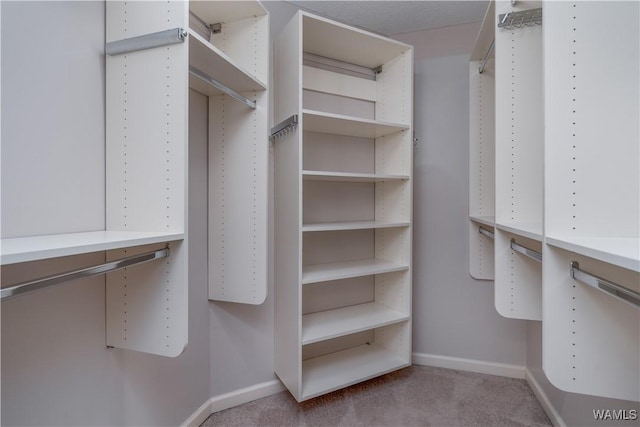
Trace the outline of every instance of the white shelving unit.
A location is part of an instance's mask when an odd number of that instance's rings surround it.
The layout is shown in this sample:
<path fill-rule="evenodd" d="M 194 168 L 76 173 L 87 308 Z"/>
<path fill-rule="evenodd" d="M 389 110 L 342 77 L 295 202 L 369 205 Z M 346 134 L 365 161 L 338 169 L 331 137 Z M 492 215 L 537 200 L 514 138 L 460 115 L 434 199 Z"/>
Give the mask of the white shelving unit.
<path fill-rule="evenodd" d="M 512 241 L 540 253 L 542 238 L 544 121 L 542 55 L 542 33 L 545 23 L 526 22 L 530 25 L 522 25 L 516 20 L 510 25 L 497 28 L 501 15 L 534 10 L 542 7 L 542 1 L 518 1 L 515 6 L 509 1 L 496 1 L 493 23 L 495 27 L 495 208 L 496 231 L 494 243 L 495 257 L 495 303 L 497 311 L 505 317 L 532 320 L 542 320 L 542 301 L 541 264 L 512 249 Z"/>
<path fill-rule="evenodd" d="M 545 239 L 543 273 L 543 367 L 550 381 L 560 389 L 572 392 L 636 401 L 640 401 L 640 309 L 605 292 L 572 278 L 569 271 L 572 262 L 578 262 L 579 269 L 635 292 L 640 292 L 640 126 L 639 119 L 640 7 L 637 2 L 549 2 L 545 4 L 544 50 L 545 54 Z M 607 24 L 616 18 L 616 26 Z"/>
<path fill-rule="evenodd" d="M 469 210 L 470 274 L 474 279 L 494 280 L 494 244 L 492 239 L 479 233 L 481 227 L 493 233 L 495 224 L 495 54 L 494 45 L 495 23 L 495 3 L 491 2 L 486 13 L 471 56 L 469 65 L 470 87 L 470 141 Z"/>
<path fill-rule="evenodd" d="M 411 364 L 411 277 L 412 75 L 413 51 L 408 45 L 300 11 L 284 29 L 275 44 L 274 66 L 277 70 L 274 121 L 278 123 L 293 115 L 298 115 L 299 126 L 274 141 L 275 157 L 276 286 L 275 293 L 275 371 L 295 398 L 300 402 Z"/>

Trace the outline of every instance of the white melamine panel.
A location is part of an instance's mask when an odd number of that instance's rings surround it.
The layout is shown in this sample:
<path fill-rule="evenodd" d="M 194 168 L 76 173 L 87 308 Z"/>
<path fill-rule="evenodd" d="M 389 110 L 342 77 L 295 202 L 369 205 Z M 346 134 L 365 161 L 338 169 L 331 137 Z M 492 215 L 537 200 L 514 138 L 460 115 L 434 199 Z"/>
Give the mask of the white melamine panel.
<path fill-rule="evenodd" d="M 544 249 L 543 280 L 543 355 L 542 366 L 549 380 L 557 387 L 565 391 L 635 401 L 640 399 L 640 310 L 636 307 L 616 299 L 606 293 L 571 278 L 569 273 L 570 263 L 577 260 L 580 269 L 635 291 L 640 291 L 640 273 L 628 270 L 547 245 Z"/>
<path fill-rule="evenodd" d="M 470 273 L 473 278 L 481 280 L 494 280 L 495 277 L 494 272 L 495 259 L 494 254 L 494 239 L 488 237 L 479 233 L 479 228 L 481 227 L 495 234 L 493 224 L 493 222 L 488 219 L 479 220 L 475 217 L 469 221 L 469 238 Z"/>
<path fill-rule="evenodd" d="M 303 161 L 304 169 L 309 170 L 338 172 L 343 171 L 362 173 L 375 173 L 375 164 L 374 139 L 350 137 L 323 133 L 308 132 L 304 132 L 304 140 Z"/>
<path fill-rule="evenodd" d="M 371 120 L 375 119 L 376 102 L 327 93 L 314 91 L 305 89 L 303 92 L 303 108 L 309 110 L 320 112 L 324 112 L 362 119 L 367 119 Z"/>
<path fill-rule="evenodd" d="M 386 326 L 391 324 L 405 321 L 409 319 L 409 315 L 405 313 L 394 310 L 377 303 L 366 303 L 336 309 L 313 313 L 302 316 L 302 344 L 305 345 L 371 329 Z"/>
<path fill-rule="evenodd" d="M 93 232 L 71 233 L 7 239 L 2 239 L 0 263 L 2 265 L 39 260 L 50 258 L 131 247 L 149 244 L 181 240 L 185 237 L 183 233 L 134 232 L 124 231 L 95 231 Z"/>
<path fill-rule="evenodd" d="M 302 315 L 307 314 L 372 302 L 375 300 L 374 281 L 375 276 L 361 276 L 359 277 L 305 285 L 302 289 Z"/>
<path fill-rule="evenodd" d="M 410 361 L 377 344 L 367 344 L 319 357 L 303 361 L 303 369 L 302 400 L 304 400 L 378 376 L 409 365 Z"/>
<path fill-rule="evenodd" d="M 197 1 L 189 1 L 189 9 L 207 24 L 232 22 L 252 17 L 263 16 L 267 14 L 263 6 L 257 1 L 244 1 L 240 0 L 226 1 Z"/>
<path fill-rule="evenodd" d="M 509 318 L 532 320 L 542 320 L 542 264 L 510 248 L 512 240 L 522 246 L 540 253 L 542 252 L 540 241 L 533 240 L 505 232 L 497 228 L 495 232 L 494 246 L 495 256 L 495 290 L 494 294 L 496 310 L 503 316 Z"/>
<path fill-rule="evenodd" d="M 374 221 L 374 214 L 373 209 L 375 201 L 374 194 L 374 184 L 365 182 L 350 182 L 305 180 L 303 186 L 304 195 L 303 206 L 303 223 L 315 223 L 357 221 Z"/>
<path fill-rule="evenodd" d="M 209 97 L 209 269 L 210 279 L 209 298 L 224 301 L 260 304 L 265 301 L 267 290 L 268 168 L 269 147 L 266 141 L 268 132 L 268 97 L 266 91 L 249 93 L 250 98 L 256 101 L 256 109 L 252 109 L 227 96 Z"/>
<path fill-rule="evenodd" d="M 349 278 L 391 272 L 408 270 L 409 265 L 392 262 L 381 259 L 367 259 L 363 260 L 337 262 L 324 264 L 308 265 L 303 266 L 302 275 L 302 284 L 308 284 Z"/>
<path fill-rule="evenodd" d="M 133 266 L 107 274 L 106 297 L 106 345 L 121 348 L 156 354 L 175 358 L 184 350 L 188 340 L 188 289 L 186 281 L 188 276 L 187 267 L 187 245 L 183 242 L 168 244 L 170 251 L 170 257 L 143 264 Z M 157 245 L 151 247 L 145 246 L 111 251 L 107 252 L 107 261 L 121 258 L 156 249 L 163 248 Z"/>
<path fill-rule="evenodd" d="M 302 221 L 302 133 L 299 125 L 294 131 L 274 141 L 274 234 L 275 238 L 274 267 L 275 271 L 274 322 L 274 371 L 294 397 L 298 398 L 301 393 L 301 373 L 302 355 L 300 342 L 301 318 L 302 235 L 301 231 Z M 301 114 L 302 55 L 301 38 L 301 21 L 293 18 L 284 28 L 274 44 L 274 83 L 275 89 L 273 122 L 278 123 L 294 114 Z"/>
<path fill-rule="evenodd" d="M 567 237 L 559 238 L 547 236 L 545 240 L 547 244 L 573 252 L 633 271 L 640 272 L 640 239 L 636 237 L 630 237 L 626 238 L 622 237 Z"/>
<path fill-rule="evenodd" d="M 377 138 L 405 130 L 410 126 L 400 123 L 393 123 L 377 120 L 373 120 L 323 112 L 305 109 L 303 120 L 304 130 L 311 132 L 320 132 L 332 134 L 368 138 Z"/>
<path fill-rule="evenodd" d="M 375 169 L 377 173 L 388 174 L 404 174 L 411 175 L 413 171 L 413 143 L 412 132 L 406 130 L 401 132 L 395 133 L 377 138 L 375 146 Z"/>
<path fill-rule="evenodd" d="M 325 70 L 308 66 L 303 66 L 303 88 L 309 90 L 325 93 L 334 94 L 339 96 L 366 100 L 376 102 L 376 82 L 374 81 Z"/>
<path fill-rule="evenodd" d="M 470 215 L 470 220 L 479 224 L 485 225 L 492 228 L 495 226 L 495 217 L 491 216 L 478 216 Z"/>
<path fill-rule="evenodd" d="M 389 175 L 377 174 L 357 173 L 335 172 L 311 171 L 306 170 L 302 172 L 304 180 L 315 181 L 330 181 L 353 182 L 368 182 L 391 181 L 398 181 L 407 180 L 411 177 L 407 175 Z"/>
<path fill-rule="evenodd" d="M 638 238 L 640 234 L 640 85 L 638 77 L 640 73 L 640 26 L 638 18 L 640 5 L 636 2 L 550 2 L 545 35 L 545 92 L 546 136 L 545 161 L 546 233 L 558 240 L 580 237 L 607 237 Z M 616 18 L 615 28 L 605 24 Z"/>
<path fill-rule="evenodd" d="M 190 28 L 189 31 L 189 64 L 237 92 L 255 91 L 266 90 L 266 84 L 252 76 L 253 72 L 242 67 L 231 58 L 212 45 Z M 207 95 L 216 95 L 222 93 L 217 89 L 201 81 L 199 78 L 190 76 L 189 84 L 191 88 Z"/>
<path fill-rule="evenodd" d="M 114 0 L 107 3 L 106 12 L 106 43 L 176 28 L 187 28 L 189 1 L 146 2 Z"/>
<path fill-rule="evenodd" d="M 303 224 L 302 232 L 334 231 L 351 230 L 370 229 L 385 228 L 406 227 L 410 226 L 410 223 L 406 221 L 402 222 L 382 221 L 347 221 L 343 222 L 334 222 L 312 223 L 307 223 Z"/>
<path fill-rule="evenodd" d="M 524 237 L 541 242 L 543 236 L 542 223 L 538 222 L 507 222 L 503 223 L 496 223 L 496 228 L 503 230 L 516 235 Z"/>
<path fill-rule="evenodd" d="M 376 113 L 375 117 L 377 120 L 410 124 L 413 117 L 413 50 L 409 50 L 387 62 L 383 65 L 382 70 L 376 77 Z"/>
<path fill-rule="evenodd" d="M 509 29 L 495 29 L 495 169 L 495 209 L 496 223 L 542 222 L 543 151 L 544 145 L 542 66 L 542 25 L 535 25 Z M 508 1 L 496 1 L 496 19 L 498 14 L 541 7 L 541 1 L 519 1 L 515 7 Z"/>
<path fill-rule="evenodd" d="M 404 52 L 411 50 L 411 46 L 362 30 L 358 29 L 317 16 L 302 13 L 304 30 L 303 41 L 303 48 L 304 52 L 313 54 L 353 64 L 374 68 L 384 64 Z"/>

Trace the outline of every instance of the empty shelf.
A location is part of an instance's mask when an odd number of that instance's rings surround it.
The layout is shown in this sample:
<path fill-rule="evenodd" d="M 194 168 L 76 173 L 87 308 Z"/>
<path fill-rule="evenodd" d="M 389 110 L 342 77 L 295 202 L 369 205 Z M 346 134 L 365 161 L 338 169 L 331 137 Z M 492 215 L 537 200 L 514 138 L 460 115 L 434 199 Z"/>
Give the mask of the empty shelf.
<path fill-rule="evenodd" d="M 367 380 L 409 365 L 409 361 L 382 347 L 374 344 L 368 345 L 366 344 L 346 350 L 303 361 L 302 368 L 302 401 L 331 391 Z"/>
<path fill-rule="evenodd" d="M 233 90 L 240 93 L 250 91 L 261 91 L 266 89 L 266 85 L 234 62 L 231 58 L 203 38 L 193 30 L 189 29 L 189 64 L 201 71 Z M 213 87 L 203 82 L 196 77 L 190 76 L 189 81 L 189 87 L 202 93 L 208 95 L 216 95 L 224 93 Z"/>
<path fill-rule="evenodd" d="M 556 237 L 546 236 L 546 243 L 552 246 L 556 247 L 602 261 L 614 265 L 634 271 L 640 272 L 640 238 L 636 237 Z"/>
<path fill-rule="evenodd" d="M 470 215 L 470 220 L 475 222 L 481 224 L 491 227 L 495 227 L 495 217 L 493 216 L 478 216 Z"/>
<path fill-rule="evenodd" d="M 409 315 L 389 308 L 377 303 L 367 303 L 309 314 L 302 316 L 302 344 L 305 345 L 371 329 L 405 321 L 409 319 Z"/>
<path fill-rule="evenodd" d="M 367 138 L 377 138 L 409 129 L 409 124 L 392 123 L 355 117 L 304 109 L 303 112 L 303 129 L 307 131 Z"/>
<path fill-rule="evenodd" d="M 516 223 L 496 223 L 495 226 L 497 228 L 515 235 L 527 238 L 541 242 L 542 240 L 542 223 L 526 222 L 518 222 Z"/>
<path fill-rule="evenodd" d="M 357 277 L 407 270 L 408 265 L 377 259 L 362 260 L 310 265 L 303 266 L 302 279 L 302 284 L 307 284 Z"/>
<path fill-rule="evenodd" d="M 137 232 L 118 231 L 96 231 L 92 232 L 73 233 L 1 239 L 1 248 L 0 261 L 1 265 L 39 260 L 57 257 L 83 254 L 93 252 L 125 248 L 143 245 L 161 243 L 184 239 L 184 233 Z"/>
<path fill-rule="evenodd" d="M 372 229 L 384 228 L 407 227 L 411 224 L 407 221 L 394 222 L 390 221 L 347 221 L 345 222 L 315 223 L 304 224 L 302 230 L 304 232 L 335 231 L 351 230 Z"/>
<path fill-rule="evenodd" d="M 409 179 L 409 175 L 389 175 L 379 174 L 357 173 L 314 171 L 306 170 L 302 172 L 304 180 L 315 181 L 329 181 L 352 182 L 371 182 L 407 180 Z"/>

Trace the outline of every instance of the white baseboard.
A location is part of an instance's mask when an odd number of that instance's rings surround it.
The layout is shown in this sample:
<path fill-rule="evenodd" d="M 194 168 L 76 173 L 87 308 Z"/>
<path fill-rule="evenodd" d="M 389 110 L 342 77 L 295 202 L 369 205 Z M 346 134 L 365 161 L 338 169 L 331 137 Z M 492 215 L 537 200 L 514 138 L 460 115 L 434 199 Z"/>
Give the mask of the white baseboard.
<path fill-rule="evenodd" d="M 538 400 L 552 423 L 556 427 L 566 427 L 565 423 L 560 415 L 553 406 L 549 398 L 542 387 L 535 378 L 535 376 L 528 370 L 530 369 L 525 369 L 525 378 L 532 390 Z"/>
<path fill-rule="evenodd" d="M 256 400 L 285 390 L 284 385 L 278 380 L 274 380 L 258 384 L 238 390 L 213 397 L 208 400 L 183 423 L 181 427 L 198 427 L 213 413 Z"/>
<path fill-rule="evenodd" d="M 416 353 L 412 353 L 412 360 L 414 364 L 435 367 L 439 367 L 466 371 L 521 379 L 525 379 L 525 367 L 523 366 L 506 364 L 470 359 L 428 354 Z"/>

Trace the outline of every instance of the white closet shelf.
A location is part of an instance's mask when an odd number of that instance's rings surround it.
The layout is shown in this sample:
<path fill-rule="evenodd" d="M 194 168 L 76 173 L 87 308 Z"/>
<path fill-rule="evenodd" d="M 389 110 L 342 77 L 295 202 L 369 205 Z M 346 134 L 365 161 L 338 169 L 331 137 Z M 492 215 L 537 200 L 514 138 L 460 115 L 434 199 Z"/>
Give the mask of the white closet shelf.
<path fill-rule="evenodd" d="M 394 58 L 411 49 L 409 45 L 399 42 L 390 40 L 370 32 L 358 29 L 342 24 L 330 21 L 318 16 L 303 13 L 304 18 L 303 25 L 303 51 L 317 55 L 370 68 L 375 68 L 388 62 Z"/>
<path fill-rule="evenodd" d="M 370 182 L 393 181 L 409 180 L 409 175 L 389 175 L 381 174 L 359 173 L 335 172 L 317 171 L 303 170 L 303 179 L 309 181 L 327 181 L 350 182 Z"/>
<path fill-rule="evenodd" d="M 189 29 L 189 59 L 190 65 L 194 67 L 235 91 L 239 93 L 250 91 L 261 91 L 266 90 L 266 84 L 260 81 L 249 72 L 236 63 L 234 60 L 207 41 L 192 29 Z M 190 75 L 189 80 L 189 87 L 206 95 L 218 95 L 223 93 L 212 86 L 203 82 L 196 77 Z"/>
<path fill-rule="evenodd" d="M 100 251 L 119 249 L 143 245 L 175 241 L 184 239 L 184 233 L 170 232 L 163 233 L 159 232 L 99 231 L 48 235 L 4 239 L 0 240 L 0 264 L 2 265 L 47 259 L 57 257 L 75 255 Z"/>
<path fill-rule="evenodd" d="M 307 109 L 303 109 L 303 129 L 306 131 L 332 134 L 366 138 L 378 138 L 409 129 L 409 124 L 394 123 L 336 114 L 317 111 Z"/>
<path fill-rule="evenodd" d="M 302 400 L 308 399 L 323 394 L 408 366 L 409 362 L 396 354 L 376 344 L 366 344 L 346 350 L 306 360 L 302 364 Z"/>
<path fill-rule="evenodd" d="M 408 227 L 411 223 L 407 221 L 400 221 L 396 222 L 392 221 L 347 221 L 345 222 L 310 223 L 303 225 L 302 230 L 304 232 L 336 231 L 350 230 L 373 229 L 385 228 Z"/>
<path fill-rule="evenodd" d="M 189 5 L 190 10 L 201 19 L 208 24 L 219 23 L 227 23 L 259 16 L 265 16 L 267 13 L 258 1 L 217 1 L 213 2 L 191 1 Z"/>
<path fill-rule="evenodd" d="M 640 238 L 636 237 L 557 237 L 547 236 L 545 241 L 549 245 L 602 261 L 617 266 L 637 272 L 640 272 Z"/>
<path fill-rule="evenodd" d="M 470 215 L 469 217 L 471 221 L 491 227 L 495 227 L 495 217 L 493 216 L 480 216 Z"/>
<path fill-rule="evenodd" d="M 321 264 L 307 265 L 303 266 L 302 277 L 302 284 L 308 284 L 336 280 L 400 271 L 408 270 L 409 265 L 377 259 L 367 259 L 365 260 L 349 261 Z"/>
<path fill-rule="evenodd" d="M 520 236 L 534 240 L 542 243 L 542 224 L 537 222 L 514 222 L 512 223 L 496 223 L 495 226 L 497 229 L 505 231 L 515 235 Z"/>
<path fill-rule="evenodd" d="M 409 315 L 389 308 L 383 305 L 372 302 L 309 314 L 302 316 L 302 346 L 338 337 L 406 321 L 409 319 Z"/>

